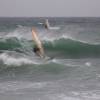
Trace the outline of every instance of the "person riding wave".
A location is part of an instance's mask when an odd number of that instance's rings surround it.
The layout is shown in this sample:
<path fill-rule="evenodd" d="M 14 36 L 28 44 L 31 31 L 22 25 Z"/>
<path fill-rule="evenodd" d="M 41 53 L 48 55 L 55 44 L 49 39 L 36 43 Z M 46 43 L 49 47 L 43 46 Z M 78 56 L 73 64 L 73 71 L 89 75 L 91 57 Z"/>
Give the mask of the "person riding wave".
<path fill-rule="evenodd" d="M 32 28 L 32 34 L 33 40 L 35 43 L 35 47 L 33 49 L 34 53 L 41 57 L 42 59 L 44 56 L 44 49 L 42 45 L 42 42 L 41 42 L 35 29 L 36 28 Z"/>

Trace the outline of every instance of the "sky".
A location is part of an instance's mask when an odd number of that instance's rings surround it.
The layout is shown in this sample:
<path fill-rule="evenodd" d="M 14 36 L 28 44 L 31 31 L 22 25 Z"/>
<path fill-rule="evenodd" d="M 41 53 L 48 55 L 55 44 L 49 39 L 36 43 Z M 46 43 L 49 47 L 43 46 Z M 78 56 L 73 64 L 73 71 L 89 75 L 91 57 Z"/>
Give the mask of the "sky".
<path fill-rule="evenodd" d="M 0 0 L 0 17 L 100 17 L 100 0 Z"/>

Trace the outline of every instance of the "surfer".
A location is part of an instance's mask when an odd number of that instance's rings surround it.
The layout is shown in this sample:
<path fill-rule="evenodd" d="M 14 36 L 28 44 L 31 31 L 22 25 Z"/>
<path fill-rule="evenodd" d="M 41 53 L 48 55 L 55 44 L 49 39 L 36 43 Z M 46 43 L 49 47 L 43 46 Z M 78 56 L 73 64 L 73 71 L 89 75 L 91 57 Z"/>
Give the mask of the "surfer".
<path fill-rule="evenodd" d="M 44 28 L 48 30 L 50 29 L 50 25 L 48 19 L 47 20 L 46 18 L 44 23 L 39 23 L 41 22 L 37 23 L 44 26 L 42 27 L 46 27 Z"/>
<path fill-rule="evenodd" d="M 50 27 L 48 19 L 45 19 L 44 27 L 47 29 L 51 28 Z"/>
<path fill-rule="evenodd" d="M 41 42 L 35 30 L 35 28 L 32 28 L 32 32 L 33 40 L 35 43 L 35 48 L 34 46 L 33 50 L 35 53 L 36 54 L 42 58 L 44 57 L 44 50 Z"/>
<path fill-rule="evenodd" d="M 58 27 L 51 27 L 49 22 L 48 19 L 45 19 L 45 23 L 43 23 L 43 24 L 45 28 L 45 29 L 50 30 L 58 30 L 60 28 Z"/>
<path fill-rule="evenodd" d="M 44 23 L 40 23 L 40 21 L 38 24 L 44 25 L 42 26 L 46 28 L 44 29 L 51 30 L 57 30 L 61 28 L 59 27 L 51 27 L 49 22 L 48 19 L 47 20 L 46 18 Z"/>

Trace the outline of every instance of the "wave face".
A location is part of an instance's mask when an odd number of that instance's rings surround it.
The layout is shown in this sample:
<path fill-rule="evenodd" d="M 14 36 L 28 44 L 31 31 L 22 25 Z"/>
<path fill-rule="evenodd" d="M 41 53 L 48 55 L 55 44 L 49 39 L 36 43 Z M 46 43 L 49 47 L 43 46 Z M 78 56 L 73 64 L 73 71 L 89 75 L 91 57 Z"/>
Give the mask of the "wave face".
<path fill-rule="evenodd" d="M 72 18 L 72 20 L 68 19 L 62 18 L 49 19 L 51 27 L 59 27 L 59 29 L 55 30 L 47 30 L 41 25 L 37 23 L 43 23 L 44 19 L 45 18 L 34 18 L 34 20 L 31 18 L 1 18 L 0 21 L 1 21 L 0 28 L 0 58 L 4 63 L 8 62 L 12 62 L 6 59 L 9 57 L 14 61 L 23 64 L 23 63 L 27 64 L 31 64 L 39 62 L 41 62 L 41 60 L 38 61 L 38 57 L 34 54 L 33 50 L 34 46 L 34 42 L 32 40 L 31 28 L 34 26 L 36 29 L 39 37 L 43 43 L 43 47 L 44 45 L 46 55 L 52 58 L 60 59 L 64 58 L 65 59 L 87 58 L 99 58 L 100 56 L 100 28 L 99 30 L 100 25 L 98 21 L 98 19 L 83 19 L 77 19 L 76 17 L 77 22 L 73 22 L 76 20 Z M 17 58 L 21 59 L 20 62 Z M 27 59 L 28 61 L 28 62 L 26 61 Z M 8 24 L 9 22 L 9 26 Z"/>
<path fill-rule="evenodd" d="M 56 55 L 56 53 L 59 54 L 55 56 L 58 57 L 61 55 L 65 57 L 66 58 L 70 57 L 75 58 L 80 57 L 78 58 L 89 57 L 100 57 L 100 45 L 98 44 L 90 44 L 79 41 L 74 40 L 70 39 L 61 38 L 56 40 L 50 41 L 43 41 L 43 45 L 47 54 L 50 56 L 51 53 L 51 55 L 55 53 Z M 30 53 L 33 52 L 34 44 L 32 40 L 29 41 L 21 39 L 21 40 L 18 39 L 14 37 L 15 38 L 9 38 L 2 41 L 0 41 L 0 49 L 1 53 L 6 50 L 11 51 L 15 51 L 21 53 L 27 53 L 27 50 L 30 50 Z"/>
<path fill-rule="evenodd" d="M 44 45 L 47 50 L 47 51 L 51 52 L 49 51 L 55 52 L 59 52 L 58 56 L 60 54 L 61 54 L 66 58 L 71 58 L 69 57 L 73 58 L 77 58 L 78 56 L 78 58 L 91 57 L 100 57 L 100 45 L 99 44 L 97 45 L 85 43 L 82 42 L 69 39 L 58 39 L 60 40 L 56 40 L 51 43 L 52 42 L 47 42 L 46 44 L 46 41 Z"/>
<path fill-rule="evenodd" d="M 70 39 L 60 38 L 62 39 L 59 39 L 51 41 L 43 41 L 43 45 L 45 50 L 46 55 L 52 58 L 61 59 L 68 59 L 72 58 L 70 59 L 89 58 L 99 58 L 100 56 L 100 45 L 98 44 L 90 44 L 78 41 L 77 41 Z M 43 62 L 42 60 L 37 57 L 33 51 L 34 45 L 33 41 L 31 40 L 26 40 L 22 39 L 20 40 L 14 37 L 13 37 L 6 39 L 2 41 L 0 41 L 0 60 L 3 61 L 4 64 L 10 65 L 14 65 L 31 64 L 42 64 Z"/>

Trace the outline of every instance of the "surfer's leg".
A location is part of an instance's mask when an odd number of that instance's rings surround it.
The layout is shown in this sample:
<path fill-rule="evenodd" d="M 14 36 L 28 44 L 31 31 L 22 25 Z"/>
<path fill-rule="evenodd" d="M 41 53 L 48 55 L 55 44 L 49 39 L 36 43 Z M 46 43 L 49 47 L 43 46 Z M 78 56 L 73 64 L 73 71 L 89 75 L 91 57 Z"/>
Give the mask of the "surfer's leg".
<path fill-rule="evenodd" d="M 37 51 L 36 54 L 42 58 L 43 58 L 43 57 L 40 52 L 41 51 Z"/>

